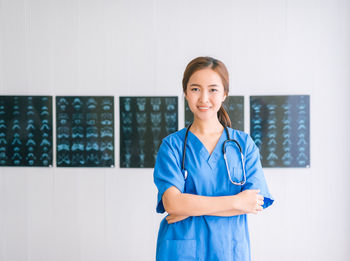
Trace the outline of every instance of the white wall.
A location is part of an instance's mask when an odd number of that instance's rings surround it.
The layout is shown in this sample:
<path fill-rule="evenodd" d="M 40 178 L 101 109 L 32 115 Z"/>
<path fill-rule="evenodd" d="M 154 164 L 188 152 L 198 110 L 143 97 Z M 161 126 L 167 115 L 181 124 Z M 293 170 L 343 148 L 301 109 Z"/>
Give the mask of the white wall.
<path fill-rule="evenodd" d="M 0 261 L 45 260 L 55 261 L 126 260 L 154 260 L 157 231 L 162 216 L 155 213 L 156 189 L 153 183 L 152 169 L 119 169 L 119 110 L 118 97 L 124 95 L 181 95 L 182 74 L 187 63 L 198 55 L 211 55 L 225 62 L 230 72 L 231 95 L 246 95 L 246 110 L 249 95 L 272 94 L 311 94 L 311 169 L 265 169 L 265 174 L 276 201 L 274 205 L 258 216 L 249 216 L 253 261 L 291 260 L 348 260 L 350 256 L 350 191 L 350 145 L 348 133 L 350 125 L 350 73 L 350 0 L 264 0 L 172 1 L 166 0 L 0 0 L 0 94 L 43 95 L 112 95 L 116 97 L 116 169 L 60 168 L 0 168 Z M 180 98 L 179 128 L 183 127 L 183 106 Z M 250 129 L 246 112 L 246 130 Z"/>

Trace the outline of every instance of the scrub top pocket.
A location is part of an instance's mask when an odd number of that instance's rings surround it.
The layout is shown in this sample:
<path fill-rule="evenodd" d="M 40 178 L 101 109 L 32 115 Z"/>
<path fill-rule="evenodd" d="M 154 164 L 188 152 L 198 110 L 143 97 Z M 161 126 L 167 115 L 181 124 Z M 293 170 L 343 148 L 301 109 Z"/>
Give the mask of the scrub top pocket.
<path fill-rule="evenodd" d="M 230 169 L 230 172 L 231 178 L 233 182 L 238 182 L 236 183 L 243 181 L 244 181 L 244 174 L 241 164 L 239 164 L 234 167 Z M 237 185 L 235 186 L 241 187 L 243 186 L 239 186 Z"/>
<path fill-rule="evenodd" d="M 157 261 L 193 261 L 197 260 L 196 255 L 196 240 L 166 240 L 161 243 L 157 257 Z"/>

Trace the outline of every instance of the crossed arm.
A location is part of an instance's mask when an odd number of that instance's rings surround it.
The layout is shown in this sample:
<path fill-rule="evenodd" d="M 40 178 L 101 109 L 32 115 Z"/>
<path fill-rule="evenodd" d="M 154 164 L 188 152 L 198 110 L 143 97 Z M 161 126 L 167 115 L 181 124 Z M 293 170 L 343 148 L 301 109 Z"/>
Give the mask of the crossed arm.
<path fill-rule="evenodd" d="M 263 202 L 263 196 L 259 195 L 259 190 L 246 190 L 236 195 L 230 196 L 224 196 L 212 197 L 195 195 L 193 194 L 181 193 L 176 187 L 172 186 L 164 192 L 162 199 L 165 210 L 170 214 L 166 219 L 169 224 L 183 220 L 190 216 L 200 216 L 204 215 L 228 217 L 229 216 L 233 216 L 250 213 L 256 214 L 264 208 L 262 208 Z"/>

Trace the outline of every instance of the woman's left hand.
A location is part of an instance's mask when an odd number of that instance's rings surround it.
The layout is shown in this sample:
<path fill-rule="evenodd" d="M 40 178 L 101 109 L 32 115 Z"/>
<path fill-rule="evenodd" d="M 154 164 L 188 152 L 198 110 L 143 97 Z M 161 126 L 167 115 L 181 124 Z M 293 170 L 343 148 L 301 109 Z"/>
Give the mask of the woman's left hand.
<path fill-rule="evenodd" d="M 183 220 L 189 217 L 190 216 L 178 216 L 169 214 L 166 218 L 166 219 L 169 225 L 170 224 L 175 223 Z"/>

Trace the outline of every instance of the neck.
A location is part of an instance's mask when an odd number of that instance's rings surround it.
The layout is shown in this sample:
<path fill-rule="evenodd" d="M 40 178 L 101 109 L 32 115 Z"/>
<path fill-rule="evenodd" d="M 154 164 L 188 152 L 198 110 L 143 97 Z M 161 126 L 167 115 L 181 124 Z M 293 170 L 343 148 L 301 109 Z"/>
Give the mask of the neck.
<path fill-rule="evenodd" d="M 206 135 L 204 134 L 211 134 L 224 131 L 223 130 L 223 126 L 222 125 L 217 118 L 212 119 L 210 120 L 206 120 L 204 121 L 197 118 L 195 118 L 191 127 L 191 131 L 195 133 Z"/>

